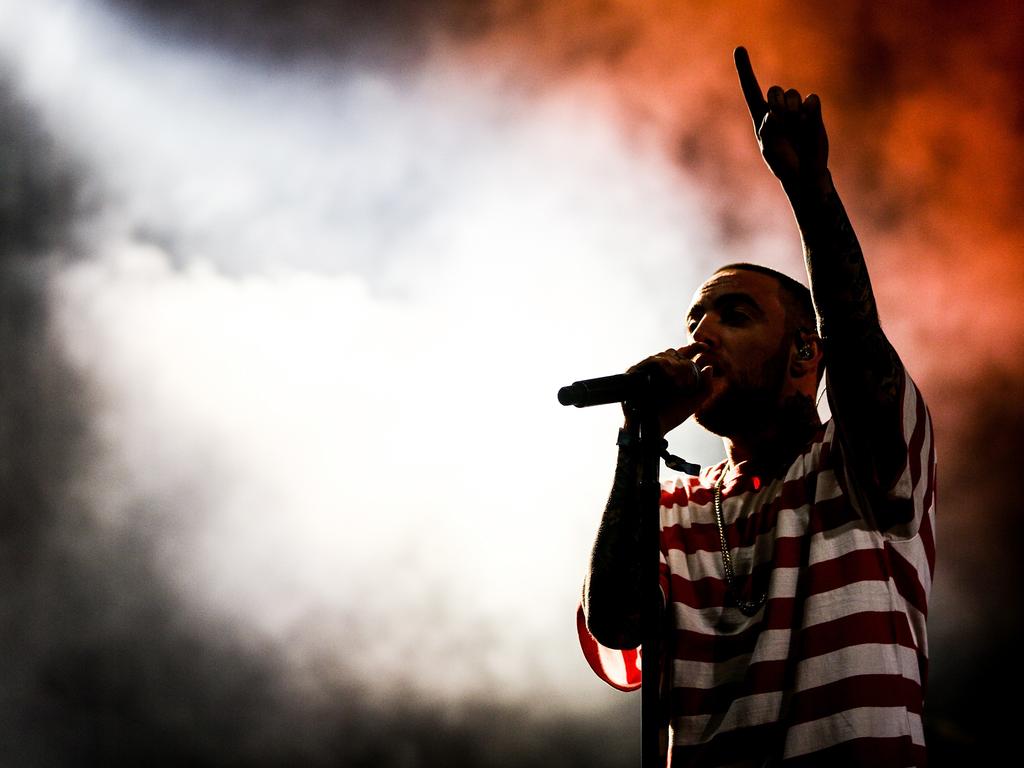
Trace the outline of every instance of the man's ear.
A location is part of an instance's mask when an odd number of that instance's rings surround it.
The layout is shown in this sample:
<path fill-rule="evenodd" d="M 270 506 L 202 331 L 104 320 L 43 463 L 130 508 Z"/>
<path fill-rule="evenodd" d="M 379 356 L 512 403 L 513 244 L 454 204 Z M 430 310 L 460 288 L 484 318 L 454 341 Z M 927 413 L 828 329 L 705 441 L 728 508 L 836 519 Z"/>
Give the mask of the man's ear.
<path fill-rule="evenodd" d="M 820 338 L 812 331 L 805 329 L 799 329 L 795 335 L 793 351 L 790 362 L 790 373 L 795 378 L 799 378 L 811 371 L 816 371 L 822 363 L 823 348 Z"/>

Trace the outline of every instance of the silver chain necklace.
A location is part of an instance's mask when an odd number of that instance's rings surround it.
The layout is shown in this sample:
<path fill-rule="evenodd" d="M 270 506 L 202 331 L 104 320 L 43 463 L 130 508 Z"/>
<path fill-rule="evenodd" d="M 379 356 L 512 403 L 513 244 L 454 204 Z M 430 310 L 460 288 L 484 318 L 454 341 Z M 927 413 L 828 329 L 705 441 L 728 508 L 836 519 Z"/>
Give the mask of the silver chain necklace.
<path fill-rule="evenodd" d="M 739 590 L 735 584 L 735 576 L 731 557 L 725 535 L 722 508 L 722 494 L 721 490 L 728 468 L 727 464 L 714 487 L 714 505 L 720 541 L 724 573 L 728 589 L 740 611 L 747 616 L 752 616 L 757 613 L 765 602 L 767 595 L 767 591 L 755 601 L 747 601 L 741 598 Z"/>

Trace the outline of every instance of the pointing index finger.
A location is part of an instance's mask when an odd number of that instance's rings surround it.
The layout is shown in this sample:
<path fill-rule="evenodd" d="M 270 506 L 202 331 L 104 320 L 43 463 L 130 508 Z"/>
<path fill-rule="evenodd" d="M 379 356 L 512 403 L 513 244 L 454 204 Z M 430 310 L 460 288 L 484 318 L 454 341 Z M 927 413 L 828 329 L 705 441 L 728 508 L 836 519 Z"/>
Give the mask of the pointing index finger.
<path fill-rule="evenodd" d="M 743 46 L 735 48 L 734 59 L 741 87 L 754 125 L 755 131 L 759 129 L 762 121 L 768 110 L 768 107 L 751 65 L 748 53 Z"/>

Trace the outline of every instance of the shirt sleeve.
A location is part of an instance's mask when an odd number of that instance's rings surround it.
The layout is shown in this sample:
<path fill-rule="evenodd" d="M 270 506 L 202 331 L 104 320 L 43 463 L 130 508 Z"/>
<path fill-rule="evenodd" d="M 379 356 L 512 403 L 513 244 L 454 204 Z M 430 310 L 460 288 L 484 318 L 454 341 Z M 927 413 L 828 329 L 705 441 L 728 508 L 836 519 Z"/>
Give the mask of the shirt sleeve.
<path fill-rule="evenodd" d="M 586 659 L 595 673 L 610 686 L 623 691 L 637 690 L 641 685 L 641 648 L 623 650 L 608 648 L 602 645 L 592 636 L 587 628 L 582 605 L 577 606 L 577 628 L 581 648 Z"/>
<path fill-rule="evenodd" d="M 901 404 L 898 424 L 904 453 L 903 465 L 895 480 L 888 488 L 873 488 L 861 478 L 855 476 L 850 462 L 843 462 L 843 478 L 861 513 L 888 536 L 897 539 L 911 538 L 918 535 L 934 514 L 936 483 L 936 467 L 933 432 L 931 418 L 923 398 L 914 382 L 904 369 L 901 385 Z M 842 418 L 836 422 L 841 449 L 844 453 L 850 449 L 842 441 Z"/>
<path fill-rule="evenodd" d="M 582 604 L 577 607 L 577 628 L 581 648 L 586 659 L 596 674 L 607 683 L 618 690 L 631 691 L 640 688 L 642 680 L 642 648 L 628 649 L 613 649 L 602 645 L 592 636 L 587 627 Z M 667 605 L 670 586 L 670 579 L 664 534 L 660 537 L 659 568 L 659 584 L 663 606 Z M 671 508 L 675 502 L 682 484 L 667 482 L 663 484 L 660 502 L 663 528 L 666 508 Z"/>

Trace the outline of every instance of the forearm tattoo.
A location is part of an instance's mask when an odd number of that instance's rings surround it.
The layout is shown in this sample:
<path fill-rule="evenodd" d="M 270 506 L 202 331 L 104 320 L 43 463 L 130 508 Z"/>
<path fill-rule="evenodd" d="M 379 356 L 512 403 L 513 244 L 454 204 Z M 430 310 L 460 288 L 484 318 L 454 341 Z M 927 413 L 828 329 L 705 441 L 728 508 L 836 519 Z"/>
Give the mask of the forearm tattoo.
<path fill-rule="evenodd" d="M 811 292 L 818 321 L 818 330 L 829 356 L 827 363 L 832 370 L 855 368 L 854 376 L 871 385 L 870 394 L 878 404 L 891 404 L 899 397 L 902 368 L 898 355 L 883 332 L 863 253 L 852 225 L 834 186 L 826 194 L 811 201 L 799 201 L 802 208 L 798 213 Z"/>
<path fill-rule="evenodd" d="M 832 392 L 842 408 L 847 431 L 860 448 L 879 443 L 883 450 L 871 459 L 877 480 L 887 479 L 901 461 L 896 440 L 900 438 L 898 416 L 903 370 L 899 357 L 882 330 L 864 256 L 844 207 L 830 182 L 826 192 L 804 196 L 792 196 L 804 246 L 804 254 L 820 334 L 824 342 Z"/>
<path fill-rule="evenodd" d="M 584 590 L 583 603 L 591 631 L 608 645 L 623 647 L 635 647 L 639 642 L 641 608 L 640 585 L 641 574 L 639 506 L 638 484 L 639 462 L 633 452 L 624 448 L 620 450 L 611 492 L 596 536 Z"/>

